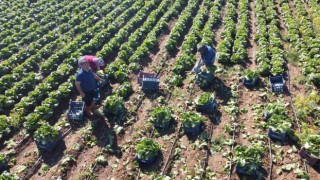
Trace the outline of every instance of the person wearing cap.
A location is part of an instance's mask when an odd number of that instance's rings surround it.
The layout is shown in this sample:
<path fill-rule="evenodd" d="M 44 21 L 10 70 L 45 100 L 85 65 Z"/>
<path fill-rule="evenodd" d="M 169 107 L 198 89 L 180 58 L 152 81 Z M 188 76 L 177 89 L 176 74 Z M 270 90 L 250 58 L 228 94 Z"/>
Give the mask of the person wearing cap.
<path fill-rule="evenodd" d="M 83 101 L 85 102 L 85 113 L 90 116 L 92 116 L 93 115 L 92 110 L 96 108 L 97 108 L 93 100 L 94 96 L 95 96 L 96 80 L 101 82 L 105 81 L 104 80 L 95 74 L 90 67 L 90 66 L 89 62 L 82 57 L 78 59 L 78 64 L 80 68 L 80 69 L 76 76 L 76 78 L 75 85 L 81 96 Z"/>
<path fill-rule="evenodd" d="M 105 73 L 104 69 L 105 65 L 105 63 L 103 59 L 101 58 L 97 58 L 96 56 L 90 55 L 86 55 L 82 57 L 81 58 L 87 61 L 88 62 L 89 62 L 91 68 L 94 73 L 95 73 L 100 70 L 101 70 Z"/>
<path fill-rule="evenodd" d="M 211 47 L 207 45 L 200 45 L 199 47 L 198 45 L 197 51 L 200 53 L 201 57 L 194 67 L 193 69 L 195 72 L 199 72 L 201 64 L 203 63 L 207 66 L 205 67 L 210 67 L 214 65 L 215 55 L 216 54 L 212 47 Z"/>

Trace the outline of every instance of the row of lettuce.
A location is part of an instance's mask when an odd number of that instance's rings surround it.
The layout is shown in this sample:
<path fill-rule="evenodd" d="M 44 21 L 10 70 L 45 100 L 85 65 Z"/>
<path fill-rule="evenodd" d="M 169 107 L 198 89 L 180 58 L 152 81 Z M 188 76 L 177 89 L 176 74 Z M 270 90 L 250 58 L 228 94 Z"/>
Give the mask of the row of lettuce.
<path fill-rule="evenodd" d="M 93 5 L 93 1 L 89 3 L 84 1 L 64 1 L 57 6 L 59 7 L 52 6 L 45 11 L 41 12 L 46 16 L 40 16 L 35 15 L 36 19 L 32 19 L 28 22 L 31 24 L 26 23 L 24 29 L 16 33 L 10 35 L 3 39 L 0 45 L 0 59 L 6 59 L 8 58 L 23 48 L 21 47 L 28 46 L 31 42 L 35 41 L 45 35 L 50 31 L 57 27 L 61 24 L 66 22 L 71 19 L 73 14 L 79 13 L 82 10 L 89 6 Z M 78 24 L 80 21 L 75 21 L 70 24 Z M 6 26 L 4 30 L 9 29 L 11 28 L 7 27 Z"/>
<path fill-rule="evenodd" d="M 28 96 L 23 97 L 19 103 L 15 104 L 8 118 L 8 123 L 12 126 L 16 128 L 20 128 L 23 123 L 28 117 L 33 116 L 32 112 L 39 114 L 35 121 L 41 119 L 42 119 L 40 115 L 52 114 L 53 110 L 51 109 L 58 104 L 60 98 L 54 96 L 66 96 L 66 93 L 71 90 L 71 86 L 73 89 L 74 76 L 69 77 L 76 72 L 77 68 L 77 60 L 80 54 L 91 54 L 91 49 L 96 48 L 96 44 L 90 44 L 89 42 L 90 46 L 75 46 L 80 49 L 69 52 L 65 60 L 59 66 L 56 71 L 52 71 L 50 75 L 46 78 L 39 84 L 38 84 L 34 90 L 28 93 Z M 105 16 L 105 22 L 98 23 L 90 28 L 78 38 L 71 43 L 77 44 L 81 41 L 87 41 L 101 38 L 101 35 L 105 37 L 106 42 L 110 36 L 116 32 L 114 25 L 121 27 L 127 19 L 137 12 L 143 5 L 143 1 L 135 1 L 130 0 L 124 1 L 122 5 L 117 6 L 109 15 Z M 90 35 L 94 30 L 99 31 L 99 29 L 107 29 L 107 31 L 101 31 L 95 35 Z M 115 16 L 118 16 L 116 23 L 112 23 L 111 19 Z M 41 102 L 45 103 L 50 102 L 50 105 L 44 105 L 36 106 Z M 121 15 L 113 12 L 123 12 Z M 61 84 L 60 82 L 65 82 Z M 106 23 L 108 19 L 108 23 Z"/>
<path fill-rule="evenodd" d="M 56 131 L 43 120 L 51 117 L 54 110 L 62 100 L 68 97 L 69 93 L 73 88 L 74 76 L 72 76 L 68 81 L 64 83 L 59 87 L 57 91 L 53 91 L 49 93 L 49 97 L 44 100 L 41 105 L 36 107 L 33 113 L 29 114 L 26 118 L 24 125 L 30 133 L 36 131 L 34 137 L 37 141 L 44 141 L 45 144 L 47 140 L 41 139 L 44 135 L 45 131 L 48 134 L 56 134 Z M 167 21 L 174 15 L 178 14 L 182 7 L 185 3 L 181 1 L 176 1 L 170 9 L 165 15 L 165 18 L 158 22 L 151 32 L 153 21 L 150 20 L 155 18 L 154 16 L 150 16 L 149 20 L 146 21 L 142 27 L 143 28 L 149 27 L 149 31 L 151 31 L 148 35 L 148 37 L 154 36 L 155 34 L 159 35 L 167 26 L 166 25 Z M 155 5 L 161 2 L 156 0 L 145 4 L 142 9 L 141 7 L 143 1 L 138 1 L 134 4 L 133 8 L 127 10 L 128 17 L 133 16 L 129 12 L 135 9 L 141 9 L 132 20 L 127 23 L 128 27 L 132 26 L 135 27 L 139 25 L 144 19 L 139 17 L 143 14 L 148 14 L 147 12 L 158 7 Z M 125 96 L 127 89 L 132 88 L 129 82 L 123 84 L 117 92 L 121 95 Z M 163 13 L 169 6 L 169 1 L 165 1 L 160 5 L 158 10 L 152 11 L 158 13 Z M 77 58 L 76 58 L 79 53 L 87 53 L 82 48 L 71 57 L 69 63 L 76 63 Z M 121 22 L 121 18 L 124 22 L 127 19 L 123 16 L 120 16 L 117 22 Z M 9 121 L 5 116 L 1 116 L 3 122 Z M 9 132 L 8 126 L 3 133 Z M 39 136 L 37 132 L 42 132 L 42 129 L 44 133 L 41 133 L 41 137 Z M 145 40 L 142 44 L 143 46 L 147 45 Z M 22 122 L 19 122 L 18 128 Z M 140 4 L 140 8 L 136 7 Z M 53 135 L 51 139 L 55 138 Z M 92 48 L 96 48 L 94 45 Z"/>
<path fill-rule="evenodd" d="M 68 57 L 70 53 L 74 51 L 81 46 L 75 45 L 82 41 L 86 42 L 90 40 L 80 35 L 80 33 L 93 25 L 98 21 L 92 21 L 90 24 L 88 21 L 84 21 L 86 25 L 81 24 L 76 26 L 71 30 L 71 27 L 66 35 L 67 35 L 71 38 L 74 37 L 76 39 L 61 50 L 59 50 L 63 45 L 67 43 L 59 34 L 50 33 L 39 40 L 41 42 L 34 42 L 34 48 L 28 49 L 28 52 L 32 50 L 35 54 L 28 58 L 22 63 L 25 58 L 19 52 L 16 56 L 21 58 L 13 60 L 10 57 L 8 61 L 3 62 L 0 66 L 5 67 L 2 72 L 9 71 L 13 66 L 11 73 L 3 76 L 0 80 L 1 87 L 0 92 L 3 93 L 0 98 L 0 111 L 3 111 L 5 109 L 9 109 L 21 98 L 27 94 L 30 90 L 34 89 L 39 82 L 43 77 L 44 74 L 48 74 L 54 70 L 52 69 L 58 65 L 52 66 L 53 62 L 57 63 L 61 62 L 64 58 Z M 98 3 L 97 6 L 93 6 L 83 11 L 82 17 L 86 20 L 92 19 L 95 17 L 94 12 L 96 11 L 93 9 L 99 7 Z M 100 10 L 106 14 L 111 11 L 109 7 L 111 7 L 120 4 L 116 1 L 111 1 L 111 2 L 102 7 L 105 11 Z M 44 42 L 49 43 L 37 52 L 36 47 L 43 45 Z M 42 73 L 37 73 L 31 72 L 39 68 L 43 69 Z M 82 30 L 83 31 L 76 31 L 80 25 Z M 11 66 L 5 66 L 11 60 Z M 14 67 L 14 63 L 21 63 L 15 67 Z M 51 66 L 50 71 L 48 70 L 47 66 Z M 34 53 L 25 53 L 29 55 Z M 21 76 L 23 74 L 26 76 Z"/>

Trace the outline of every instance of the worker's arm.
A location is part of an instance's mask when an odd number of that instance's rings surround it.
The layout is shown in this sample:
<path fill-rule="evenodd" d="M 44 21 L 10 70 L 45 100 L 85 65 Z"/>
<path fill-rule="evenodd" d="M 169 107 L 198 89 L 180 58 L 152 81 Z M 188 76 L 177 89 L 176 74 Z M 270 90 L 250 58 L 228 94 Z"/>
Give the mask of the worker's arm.
<path fill-rule="evenodd" d="M 105 80 L 101 78 L 95 73 L 93 73 L 94 75 L 95 80 L 100 81 L 98 82 L 103 82 Z"/>
<path fill-rule="evenodd" d="M 85 94 L 82 90 L 80 84 L 81 82 L 80 81 L 76 81 L 75 84 L 76 88 L 79 92 L 82 98 L 83 97 L 84 99 L 85 95 Z"/>

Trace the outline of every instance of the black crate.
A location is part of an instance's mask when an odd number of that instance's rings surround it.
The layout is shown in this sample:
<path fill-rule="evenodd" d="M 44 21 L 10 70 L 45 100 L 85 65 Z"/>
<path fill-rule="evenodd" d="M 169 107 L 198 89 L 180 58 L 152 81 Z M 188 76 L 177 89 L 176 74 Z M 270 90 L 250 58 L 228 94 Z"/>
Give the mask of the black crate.
<path fill-rule="evenodd" d="M 211 112 L 215 110 L 216 106 L 216 102 L 213 100 L 212 102 L 205 105 L 196 105 L 196 110 L 202 112 Z"/>
<path fill-rule="evenodd" d="M 273 77 L 269 77 L 269 81 L 271 85 L 271 91 L 274 92 L 283 92 L 284 90 L 284 86 L 285 82 L 283 76 L 275 76 Z"/>
<path fill-rule="evenodd" d="M 69 120 L 82 121 L 83 119 L 85 103 L 82 101 L 72 101 L 69 103 L 69 107 L 67 112 L 67 116 Z"/>
<path fill-rule="evenodd" d="M 257 176 L 257 172 L 258 170 L 250 172 L 248 171 L 248 167 L 250 164 L 246 165 L 244 167 L 240 167 L 239 165 L 236 165 L 236 172 L 238 175 L 251 177 L 255 177 Z"/>
<path fill-rule="evenodd" d="M 194 135 L 198 135 L 200 133 L 201 129 L 200 123 L 199 125 L 197 125 L 193 127 L 187 127 L 184 125 L 182 125 L 184 132 L 187 133 Z"/>
<path fill-rule="evenodd" d="M 98 76 L 104 80 L 104 82 L 103 83 L 97 82 L 96 85 L 97 88 L 101 89 L 105 87 L 107 87 L 107 86 L 109 83 L 109 81 L 106 75 L 102 76 Z"/>
<path fill-rule="evenodd" d="M 47 144 L 41 144 L 41 142 L 39 142 L 35 141 L 37 146 L 39 150 L 43 150 L 51 152 L 57 144 L 62 138 L 62 134 L 59 130 L 59 136 L 52 141 L 51 143 Z"/>
<path fill-rule="evenodd" d="M 285 142 L 287 139 L 287 134 L 285 133 L 279 133 L 272 131 L 273 130 L 269 128 L 268 134 L 268 138 L 269 136 L 270 138 L 278 141 L 282 143 L 286 143 Z"/>
<path fill-rule="evenodd" d="M 312 166 L 316 165 L 319 161 L 319 159 L 315 157 L 314 157 L 311 155 L 310 154 L 304 147 L 302 147 L 299 152 L 300 157 L 304 159 Z"/>
<path fill-rule="evenodd" d="M 157 157 L 157 154 L 156 156 L 152 156 L 148 159 L 144 159 L 138 158 L 138 155 L 136 155 L 136 158 L 139 163 L 141 163 L 149 165 L 154 163 Z"/>
<path fill-rule="evenodd" d="M 143 78 L 142 81 L 142 90 L 151 91 L 155 91 L 159 90 L 160 79 L 155 77 L 150 77 L 152 78 Z"/>
<path fill-rule="evenodd" d="M 258 78 L 253 79 L 249 79 L 243 78 L 243 82 L 242 80 L 243 84 L 244 85 L 248 87 L 252 87 L 257 85 L 258 79 Z"/>

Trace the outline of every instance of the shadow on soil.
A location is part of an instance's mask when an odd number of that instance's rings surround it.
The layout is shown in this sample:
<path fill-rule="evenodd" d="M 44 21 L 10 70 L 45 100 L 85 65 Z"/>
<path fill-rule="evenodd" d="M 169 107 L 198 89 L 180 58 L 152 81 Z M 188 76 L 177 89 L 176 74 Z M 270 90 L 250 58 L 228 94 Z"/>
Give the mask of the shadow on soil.
<path fill-rule="evenodd" d="M 156 130 L 159 134 L 161 136 L 169 135 L 174 133 L 176 130 L 178 123 L 177 125 L 177 121 L 172 119 L 169 124 L 169 127 L 167 129 L 163 128 L 156 128 Z"/>
<path fill-rule="evenodd" d="M 51 167 L 57 164 L 62 158 L 64 154 L 63 152 L 66 150 L 66 146 L 64 140 L 60 140 L 62 141 L 59 141 L 58 146 L 54 148 L 52 152 L 40 151 L 40 153 L 42 156 L 44 163 L 48 164 Z"/>
<path fill-rule="evenodd" d="M 216 77 L 214 77 L 213 81 L 213 85 L 207 88 L 203 88 L 203 91 L 214 92 L 216 92 L 216 95 L 217 99 L 222 100 L 222 105 L 226 105 L 229 100 L 231 97 L 232 96 L 231 89 L 230 87 L 226 86 L 224 82 L 220 79 Z"/>

